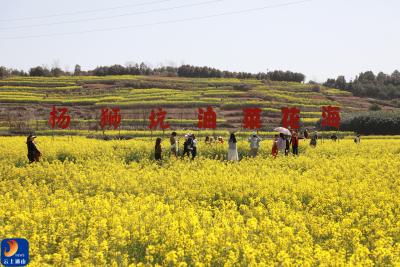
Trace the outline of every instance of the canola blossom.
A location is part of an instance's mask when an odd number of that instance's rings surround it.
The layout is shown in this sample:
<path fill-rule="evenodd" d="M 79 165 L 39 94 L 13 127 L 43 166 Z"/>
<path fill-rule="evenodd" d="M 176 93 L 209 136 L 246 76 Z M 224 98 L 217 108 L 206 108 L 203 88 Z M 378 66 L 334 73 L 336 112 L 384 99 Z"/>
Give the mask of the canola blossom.
<path fill-rule="evenodd" d="M 226 162 L 227 145 L 198 143 L 199 156 L 195 161 L 168 159 L 169 147 L 167 138 L 162 142 L 164 161 L 160 167 L 153 159 L 154 139 L 105 141 L 76 137 L 71 138 L 63 137 L 38 137 L 37 142 L 43 156 L 40 163 L 27 164 L 25 137 L 0 137 L 0 238 L 19 237 L 28 239 L 30 243 L 30 266 L 147 266 L 155 265 L 184 266 L 342 266 L 347 265 L 370 266 L 400 266 L 400 140 L 367 139 L 357 145 L 351 140 L 325 141 L 312 148 L 304 141 L 300 141 L 300 156 L 279 156 L 275 159 L 270 156 L 271 140 L 263 141 L 257 158 L 247 158 L 249 146 L 245 140 L 239 141 L 240 162 Z"/>

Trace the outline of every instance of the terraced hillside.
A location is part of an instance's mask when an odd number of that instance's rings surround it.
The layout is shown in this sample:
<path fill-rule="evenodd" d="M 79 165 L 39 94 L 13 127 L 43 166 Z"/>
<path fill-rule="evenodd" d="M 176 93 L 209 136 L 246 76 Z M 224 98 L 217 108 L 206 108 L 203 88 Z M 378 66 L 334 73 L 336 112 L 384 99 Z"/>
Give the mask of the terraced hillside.
<path fill-rule="evenodd" d="M 172 129 L 197 128 L 197 108 L 212 106 L 217 113 L 218 121 L 218 128 L 233 129 L 240 129 L 243 116 L 242 107 L 257 107 L 262 108 L 262 130 L 267 131 L 280 124 L 281 116 L 281 107 L 297 107 L 301 109 L 302 126 L 313 126 L 321 116 L 321 106 L 332 105 L 341 107 L 343 113 L 367 110 L 373 103 L 377 103 L 384 109 L 395 109 L 387 102 L 355 97 L 348 92 L 316 85 L 255 80 L 223 79 L 201 79 L 169 77 L 139 76 L 116 76 L 94 77 L 82 76 L 84 77 L 62 77 L 54 78 L 32 77 L 16 77 L 0 80 L 0 128 L 3 132 L 20 133 L 35 130 L 50 129 L 47 123 L 52 105 L 67 107 L 72 118 L 71 129 L 88 130 L 99 130 L 100 112 L 101 107 L 120 107 L 122 118 L 121 130 L 140 130 L 147 129 L 149 113 L 152 109 L 161 107 L 168 112 L 167 119 Z"/>

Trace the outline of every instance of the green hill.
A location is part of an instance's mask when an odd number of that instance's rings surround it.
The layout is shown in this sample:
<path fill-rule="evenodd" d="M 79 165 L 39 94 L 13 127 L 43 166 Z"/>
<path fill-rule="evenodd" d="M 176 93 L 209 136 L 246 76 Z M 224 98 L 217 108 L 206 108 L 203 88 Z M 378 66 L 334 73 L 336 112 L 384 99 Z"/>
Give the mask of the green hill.
<path fill-rule="evenodd" d="M 280 124 L 282 107 L 298 107 L 301 111 L 302 126 L 313 127 L 321 116 L 321 107 L 325 105 L 341 106 L 342 115 L 367 110 L 373 105 L 378 105 L 384 110 L 397 109 L 388 101 L 355 97 L 348 92 L 317 85 L 290 82 L 274 82 L 266 80 L 213 78 L 188 78 L 145 76 L 123 76 L 90 76 L 69 76 L 53 78 L 37 77 L 13 77 L 0 80 L 0 128 L 3 133 L 20 133 L 32 131 L 49 130 L 47 123 L 52 105 L 68 107 L 72 118 L 71 129 L 78 130 L 99 130 L 100 112 L 101 107 L 120 107 L 122 118 L 121 130 L 142 130 L 147 129 L 149 113 L 152 109 L 161 107 L 167 111 L 167 120 L 173 129 L 195 129 L 197 125 L 197 108 L 212 106 L 217 113 L 218 129 L 240 129 L 243 117 L 242 108 L 247 107 L 257 107 L 262 108 L 262 131 L 268 131 Z"/>

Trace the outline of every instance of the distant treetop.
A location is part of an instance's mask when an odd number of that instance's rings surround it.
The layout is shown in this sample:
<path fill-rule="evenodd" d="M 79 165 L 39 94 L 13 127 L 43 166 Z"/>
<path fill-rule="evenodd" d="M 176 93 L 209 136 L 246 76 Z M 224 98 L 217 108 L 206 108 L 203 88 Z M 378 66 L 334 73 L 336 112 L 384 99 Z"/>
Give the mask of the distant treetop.
<path fill-rule="evenodd" d="M 49 69 L 44 66 L 31 67 L 28 73 L 21 71 L 0 67 L 0 78 L 3 78 L 11 76 L 29 76 L 56 77 L 66 75 L 79 75 L 84 76 L 88 75 L 95 76 L 118 75 L 153 75 L 175 77 L 186 77 L 209 78 L 227 78 L 250 79 L 295 82 L 304 82 L 305 78 L 305 74 L 294 72 L 277 70 L 264 73 L 235 72 L 217 69 L 205 66 L 201 67 L 200 66 L 184 65 L 177 67 L 168 66 L 153 68 L 149 67 L 144 63 L 139 64 L 130 64 L 126 66 L 118 65 L 119 64 L 108 66 L 99 66 L 92 70 L 85 71 L 81 70 L 81 66 L 77 64 L 73 73 L 64 71 L 59 68 L 55 68 Z"/>
<path fill-rule="evenodd" d="M 324 86 L 335 88 L 352 92 L 356 96 L 369 97 L 373 98 L 388 99 L 393 99 L 400 98 L 400 73 L 397 69 L 390 75 L 381 72 L 376 75 L 371 71 L 362 72 L 353 80 L 355 81 L 346 82 L 344 76 L 339 76 L 335 79 L 328 79 L 324 84 Z"/>

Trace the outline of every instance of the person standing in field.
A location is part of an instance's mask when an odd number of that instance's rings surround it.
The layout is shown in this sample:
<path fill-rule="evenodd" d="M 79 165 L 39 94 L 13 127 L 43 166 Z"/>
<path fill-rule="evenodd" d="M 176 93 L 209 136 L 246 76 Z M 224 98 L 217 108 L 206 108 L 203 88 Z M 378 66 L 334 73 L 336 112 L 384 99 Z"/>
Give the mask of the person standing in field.
<path fill-rule="evenodd" d="M 286 146 L 286 139 L 283 133 L 280 133 L 277 141 L 277 147 L 279 152 L 283 154 L 284 152 L 285 154 Z"/>
<path fill-rule="evenodd" d="M 177 159 L 178 155 L 178 151 L 179 147 L 177 138 L 177 134 L 176 132 L 172 132 L 170 138 L 170 142 L 171 146 L 170 150 L 172 155 L 174 155 Z"/>
<path fill-rule="evenodd" d="M 285 150 L 285 156 L 288 156 L 290 151 L 290 145 L 289 136 L 285 136 L 285 145 L 286 143 Z"/>
<path fill-rule="evenodd" d="M 185 141 L 183 145 L 184 147 L 182 157 L 183 159 L 186 155 L 187 156 L 190 158 L 190 156 L 192 148 L 192 140 L 191 135 L 190 137 L 187 133 L 185 136 Z"/>
<path fill-rule="evenodd" d="M 210 144 L 210 137 L 208 136 L 205 137 L 205 142 L 206 144 Z"/>
<path fill-rule="evenodd" d="M 315 147 L 317 146 L 317 142 L 318 136 L 316 132 L 315 132 L 311 138 L 310 142 L 310 146 Z"/>
<path fill-rule="evenodd" d="M 38 150 L 34 141 L 34 140 L 36 137 L 36 136 L 31 134 L 27 137 L 27 141 L 28 157 L 29 163 L 38 162 L 39 162 L 41 156 L 41 152 Z"/>
<path fill-rule="evenodd" d="M 299 139 L 297 130 L 295 130 L 292 132 L 292 136 L 290 142 L 292 146 L 292 151 L 294 155 L 298 155 L 298 149 Z"/>
<path fill-rule="evenodd" d="M 303 134 L 305 139 L 308 139 L 309 135 L 308 129 L 307 128 L 305 129 Z"/>
<path fill-rule="evenodd" d="M 162 139 L 161 138 L 157 138 L 156 140 L 155 149 L 155 160 L 159 161 L 160 163 L 162 160 L 162 152 L 161 143 Z"/>
<path fill-rule="evenodd" d="M 256 157 L 259 149 L 259 143 L 261 142 L 261 138 L 254 132 L 252 136 L 250 136 L 248 140 L 250 144 L 250 156 L 252 157 Z"/>
<path fill-rule="evenodd" d="M 231 133 L 228 143 L 229 146 L 228 151 L 228 158 L 227 156 L 228 161 L 237 161 L 239 160 L 237 148 L 237 141 L 235 136 L 234 133 Z"/>
<path fill-rule="evenodd" d="M 360 134 L 357 134 L 357 135 L 354 140 L 354 141 L 356 144 L 360 144 L 361 138 Z"/>
<path fill-rule="evenodd" d="M 192 156 L 192 160 L 194 160 L 195 156 L 196 158 L 197 152 L 197 139 L 196 139 L 194 134 L 191 134 L 192 142 L 192 148 L 191 152 Z"/>
<path fill-rule="evenodd" d="M 276 157 L 278 154 L 278 144 L 277 144 L 279 136 L 277 135 L 275 135 L 273 142 L 272 148 L 272 152 L 271 153 L 274 158 L 276 158 Z"/>

